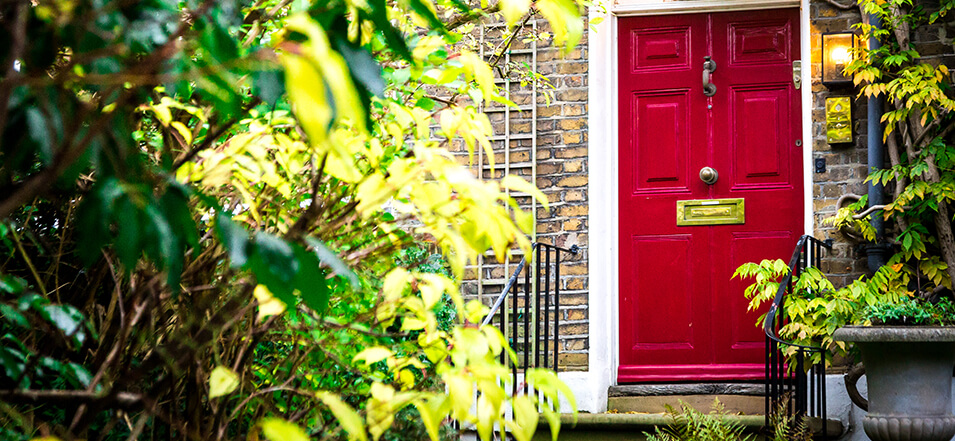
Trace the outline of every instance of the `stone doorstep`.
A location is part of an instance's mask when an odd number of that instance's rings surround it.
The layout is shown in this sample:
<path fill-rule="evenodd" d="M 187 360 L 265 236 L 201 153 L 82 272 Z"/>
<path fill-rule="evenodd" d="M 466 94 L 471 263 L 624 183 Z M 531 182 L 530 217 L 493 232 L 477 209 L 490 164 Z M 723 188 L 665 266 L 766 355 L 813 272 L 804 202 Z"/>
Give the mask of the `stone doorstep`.
<path fill-rule="evenodd" d="M 718 394 L 708 394 L 704 395 L 681 395 L 612 397 L 608 399 L 608 409 L 619 413 L 630 412 L 648 413 L 652 414 L 665 412 L 667 405 L 678 411 L 682 402 L 703 413 L 710 413 L 713 409 L 714 400 L 718 399 L 723 406 L 725 413 L 729 415 L 762 416 L 765 412 L 765 399 L 761 396 L 730 395 Z"/>
<path fill-rule="evenodd" d="M 608 409 L 619 412 L 664 413 L 667 405 L 679 410 L 681 401 L 704 413 L 709 413 L 716 399 L 722 403 L 727 414 L 760 415 L 765 414 L 764 385 L 756 383 L 682 383 L 678 384 L 645 384 L 612 386 L 608 392 Z"/>
<path fill-rule="evenodd" d="M 677 383 L 675 384 L 638 384 L 611 386 L 608 391 L 609 397 L 652 396 L 681 395 L 702 395 L 707 394 L 730 395 L 753 395 L 763 397 L 766 387 L 761 383 Z"/>
<path fill-rule="evenodd" d="M 572 414 L 561 414 L 561 427 L 558 441 L 578 441 L 645 440 L 644 432 L 654 432 L 655 427 L 664 427 L 672 423 L 673 419 L 665 414 L 590 414 L 580 413 L 575 420 Z M 744 433 L 754 433 L 759 434 L 764 427 L 765 420 L 763 415 L 729 415 L 722 417 L 727 421 L 732 421 L 744 426 Z M 826 426 L 828 430 L 827 439 L 833 440 L 843 434 L 842 422 L 835 420 L 828 420 Z M 546 420 L 542 417 L 533 440 L 543 441 L 552 439 Z M 818 439 L 822 434 L 822 421 L 814 417 L 810 422 Z M 759 440 L 766 439 L 762 436 L 757 436 Z"/>

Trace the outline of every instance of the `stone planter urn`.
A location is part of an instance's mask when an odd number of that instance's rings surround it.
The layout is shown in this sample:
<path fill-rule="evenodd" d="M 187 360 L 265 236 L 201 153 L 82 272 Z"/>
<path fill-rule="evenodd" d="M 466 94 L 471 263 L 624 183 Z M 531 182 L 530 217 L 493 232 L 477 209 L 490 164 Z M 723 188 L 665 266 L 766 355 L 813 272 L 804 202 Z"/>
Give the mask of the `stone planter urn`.
<path fill-rule="evenodd" d="M 955 416 L 952 412 L 952 383 L 955 364 L 955 327 L 847 326 L 837 330 L 832 337 L 836 340 L 855 343 L 861 350 L 868 389 L 868 412 L 863 421 L 864 432 L 874 441 L 950 441 L 955 434 Z M 846 386 L 852 394 L 856 384 L 847 381 Z"/>

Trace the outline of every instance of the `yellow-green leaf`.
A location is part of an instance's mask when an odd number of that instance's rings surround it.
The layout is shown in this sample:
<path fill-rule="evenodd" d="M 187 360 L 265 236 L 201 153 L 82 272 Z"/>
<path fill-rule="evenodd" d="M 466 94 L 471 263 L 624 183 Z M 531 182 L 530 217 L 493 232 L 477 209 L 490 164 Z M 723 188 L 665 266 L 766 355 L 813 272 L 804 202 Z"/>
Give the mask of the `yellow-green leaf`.
<path fill-rule="evenodd" d="M 257 318 L 260 320 L 268 316 L 282 314 L 286 308 L 286 304 L 274 296 L 265 285 L 260 284 L 255 287 L 253 294 L 258 303 L 258 311 Z"/>
<path fill-rule="evenodd" d="M 540 202 L 545 209 L 549 209 L 549 202 L 546 196 L 534 185 L 520 177 L 513 175 L 507 175 L 501 180 L 500 184 L 501 186 L 510 190 L 526 193 L 532 196 Z"/>
<path fill-rule="evenodd" d="M 270 441 L 309 441 L 309 438 L 303 429 L 292 423 L 282 419 L 273 417 L 262 419 L 260 426 L 265 437 Z"/>
<path fill-rule="evenodd" d="M 322 391 L 317 394 L 322 401 L 331 411 L 341 426 L 348 434 L 350 439 L 357 439 L 362 441 L 366 441 L 367 437 L 364 424 L 362 419 L 358 413 L 346 403 L 340 399 L 338 395 L 328 392 Z"/>
<path fill-rule="evenodd" d="M 539 415 L 535 406 L 529 397 L 525 395 L 519 395 L 512 401 L 513 405 L 514 418 L 510 425 L 512 434 L 517 441 L 530 441 L 536 429 L 539 419 Z"/>
<path fill-rule="evenodd" d="M 229 368 L 222 366 L 216 366 L 210 374 L 209 382 L 210 388 L 210 398 L 214 398 L 228 394 L 234 391 L 239 385 L 239 378 L 237 374 Z"/>
<path fill-rule="evenodd" d="M 368 348 L 355 355 L 353 359 L 355 361 L 364 361 L 366 365 L 369 365 L 385 359 L 393 355 L 392 351 L 382 346 L 378 346 L 376 347 Z"/>
<path fill-rule="evenodd" d="M 583 24 L 575 2 L 571 0 L 538 0 L 535 4 L 537 8 L 548 21 L 554 31 L 554 41 L 557 46 L 564 46 L 564 52 L 575 46 L 580 41 L 584 29 Z"/>
<path fill-rule="evenodd" d="M 527 11 L 530 6 L 530 0 L 500 0 L 500 10 L 506 21 L 508 26 L 512 26 L 519 20 L 520 20 Z"/>
<path fill-rule="evenodd" d="M 426 400 L 417 400 L 413 403 L 419 412 L 422 421 L 428 433 L 429 437 L 432 441 L 439 441 L 439 431 L 441 422 L 443 421 L 447 412 L 447 397 L 442 394 L 434 395 Z"/>

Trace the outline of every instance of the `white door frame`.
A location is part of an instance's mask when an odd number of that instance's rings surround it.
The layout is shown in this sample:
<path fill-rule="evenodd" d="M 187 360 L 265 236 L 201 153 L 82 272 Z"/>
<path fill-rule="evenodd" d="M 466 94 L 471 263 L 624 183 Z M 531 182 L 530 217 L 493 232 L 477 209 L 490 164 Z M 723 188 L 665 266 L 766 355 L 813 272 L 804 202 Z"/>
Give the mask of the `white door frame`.
<path fill-rule="evenodd" d="M 578 405 L 581 411 L 598 412 L 606 411 L 608 387 L 617 383 L 618 351 L 618 250 L 617 83 L 618 56 L 617 19 L 625 16 L 694 13 L 800 7 L 800 58 L 803 64 L 801 97 L 803 154 L 804 221 L 806 234 L 811 234 L 813 227 L 812 216 L 811 55 L 809 0 L 701 0 L 697 1 L 621 0 L 615 4 L 591 7 L 589 18 L 602 17 L 602 21 L 589 29 L 588 40 L 589 69 L 588 124 L 589 207 L 588 224 L 590 233 L 589 248 L 589 371 L 561 374 L 577 395 Z"/>

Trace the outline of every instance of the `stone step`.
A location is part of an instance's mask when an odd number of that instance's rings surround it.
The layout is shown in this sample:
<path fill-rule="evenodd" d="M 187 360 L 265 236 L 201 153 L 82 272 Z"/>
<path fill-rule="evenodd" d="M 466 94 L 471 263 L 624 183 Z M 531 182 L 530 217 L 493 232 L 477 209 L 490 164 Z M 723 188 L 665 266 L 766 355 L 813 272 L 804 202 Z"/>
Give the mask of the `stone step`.
<path fill-rule="evenodd" d="M 572 415 L 561 414 L 561 426 L 558 441 L 618 441 L 631 440 L 637 441 L 647 439 L 644 433 L 653 433 L 657 427 L 665 427 L 673 421 L 670 417 L 664 414 L 586 414 L 580 413 L 575 422 Z M 744 426 L 744 433 L 757 433 L 763 426 L 764 420 L 763 416 L 740 416 L 732 415 L 724 418 Z M 547 422 L 542 420 L 533 439 L 537 441 L 548 441 L 552 439 Z"/>
<path fill-rule="evenodd" d="M 590 414 L 581 413 L 574 419 L 573 415 L 561 414 L 561 426 L 558 441 L 603 441 L 646 440 L 645 433 L 653 433 L 657 427 L 666 427 L 673 423 L 673 419 L 665 414 L 616 414 L 612 413 Z M 723 420 L 743 426 L 745 434 L 755 434 L 758 441 L 766 440 L 764 426 L 765 418 L 761 415 L 725 415 Z M 824 438 L 822 434 L 822 420 L 813 419 L 809 421 L 816 439 L 835 439 L 843 434 L 843 427 L 840 421 L 830 420 L 826 425 L 828 432 Z M 552 439 L 547 422 L 542 418 L 533 439 L 537 441 L 548 441 Z"/>
<path fill-rule="evenodd" d="M 716 398 L 722 403 L 726 414 L 751 415 L 761 415 L 765 413 L 764 388 L 763 384 L 743 383 L 697 383 L 693 384 L 650 384 L 613 386 L 609 390 L 608 409 L 615 412 L 663 413 L 668 405 L 678 410 L 682 402 L 704 413 L 710 412 Z"/>
<path fill-rule="evenodd" d="M 619 412 L 659 413 L 665 412 L 667 405 L 679 411 L 682 402 L 701 412 L 707 413 L 713 410 L 714 401 L 718 399 L 723 406 L 726 413 L 732 415 L 764 415 L 764 401 L 763 397 L 731 395 L 708 395 L 678 395 L 631 397 L 609 397 L 608 402 L 608 410 Z"/>

